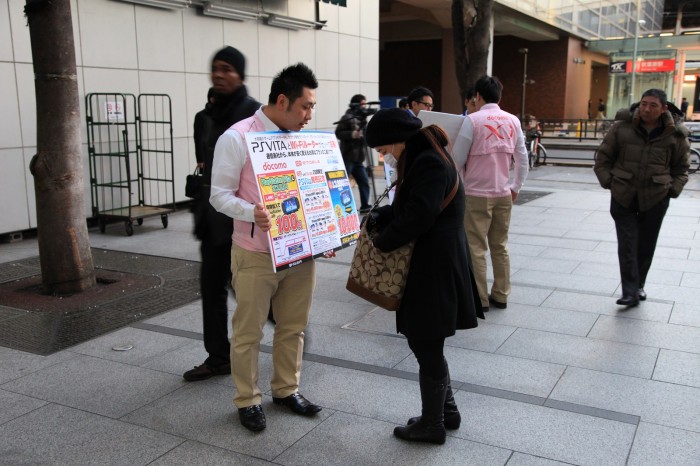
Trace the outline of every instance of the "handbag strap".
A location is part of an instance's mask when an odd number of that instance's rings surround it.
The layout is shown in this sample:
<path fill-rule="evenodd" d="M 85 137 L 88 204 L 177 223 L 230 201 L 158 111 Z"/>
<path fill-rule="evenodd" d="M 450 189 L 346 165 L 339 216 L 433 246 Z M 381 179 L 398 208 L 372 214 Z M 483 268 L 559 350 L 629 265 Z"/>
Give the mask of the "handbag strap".
<path fill-rule="evenodd" d="M 379 206 L 380 202 L 388 196 L 390 191 L 395 187 L 397 181 L 393 181 L 391 185 L 387 187 L 383 193 L 378 197 L 369 212 L 373 211 Z"/>
<path fill-rule="evenodd" d="M 457 173 L 457 178 L 455 182 L 455 184 L 450 192 L 447 196 L 443 201 L 441 205 L 441 211 L 445 209 L 451 202 L 454 198 L 458 190 L 459 186 L 459 173 Z"/>
<path fill-rule="evenodd" d="M 457 177 L 454 185 L 449 194 L 446 196 L 441 204 L 440 209 L 441 211 L 445 209 L 451 202 L 454 198 L 459 188 L 459 173 L 456 173 Z M 389 193 L 396 185 L 396 181 L 391 183 L 391 184 L 377 199 L 370 210 L 371 211 L 375 210 L 379 205 L 382 200 L 387 197 Z"/>

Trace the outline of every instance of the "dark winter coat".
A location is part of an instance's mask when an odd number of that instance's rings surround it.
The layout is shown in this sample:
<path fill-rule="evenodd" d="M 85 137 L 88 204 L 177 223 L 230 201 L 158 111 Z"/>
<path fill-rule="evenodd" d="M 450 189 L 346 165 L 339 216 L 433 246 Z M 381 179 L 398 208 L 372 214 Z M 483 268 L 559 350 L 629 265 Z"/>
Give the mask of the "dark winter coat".
<path fill-rule="evenodd" d="M 629 207 L 636 196 L 640 211 L 647 211 L 668 197 L 674 198 L 678 197 L 688 179 L 689 157 L 688 130 L 681 124 L 676 124 L 670 112 L 666 111 L 661 116 L 661 128 L 649 134 L 640 125 L 639 109 L 634 109 L 634 113 L 620 114 L 624 119 L 616 122 L 608 132 L 596 153 L 594 171 L 602 187 L 611 190 L 612 197 L 624 207 Z"/>
<path fill-rule="evenodd" d="M 195 145 L 195 154 L 197 163 L 204 163 L 209 145 L 209 136 L 212 130 L 214 122 L 209 115 L 211 104 L 207 103 L 204 109 L 197 113 L 194 120 L 194 130 L 193 137 Z"/>
<path fill-rule="evenodd" d="M 356 117 L 352 109 L 348 109 L 336 126 L 335 133 L 340 142 L 340 150 L 345 163 L 359 163 L 364 161 L 366 152 L 364 137 L 357 138 L 353 138 L 354 131 L 363 129 L 363 120 Z"/>
<path fill-rule="evenodd" d="M 231 218 L 215 210 L 209 202 L 211 178 L 211 169 L 213 164 L 214 150 L 218 138 L 235 123 L 251 116 L 260 108 L 261 104 L 247 94 L 246 86 L 242 86 L 230 95 L 222 95 L 216 94 L 214 104 L 207 106 L 204 111 L 207 119 L 197 114 L 199 118 L 195 118 L 195 147 L 203 147 L 204 176 L 204 186 L 200 196 L 193 201 L 193 209 L 195 216 L 195 235 L 202 241 L 209 241 L 213 245 L 222 245 L 226 242 L 230 242 L 233 230 L 233 222 Z"/>
<path fill-rule="evenodd" d="M 403 179 L 392 205 L 382 207 L 379 212 L 379 224 L 385 226 L 374 242 L 375 246 L 386 253 L 416 239 L 403 299 L 397 314 L 397 331 L 412 339 L 432 339 L 448 337 L 455 334 L 456 329 L 466 329 L 477 327 L 477 315 L 483 319 L 478 293 L 471 272 L 467 241 L 463 223 L 465 204 L 462 185 L 453 163 L 436 152 L 421 132 L 407 141 L 404 155 Z M 443 201 L 453 189 L 456 179 L 459 183 L 458 192 L 444 210 L 440 210 Z"/>

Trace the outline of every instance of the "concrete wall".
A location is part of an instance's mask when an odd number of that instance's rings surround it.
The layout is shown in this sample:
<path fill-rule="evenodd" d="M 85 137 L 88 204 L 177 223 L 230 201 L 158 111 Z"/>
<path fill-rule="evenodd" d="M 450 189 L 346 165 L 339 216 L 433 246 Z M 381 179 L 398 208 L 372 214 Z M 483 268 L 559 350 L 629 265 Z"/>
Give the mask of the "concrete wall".
<path fill-rule="evenodd" d="M 539 119 L 582 119 L 587 117 L 588 100 L 593 99 L 594 115 L 597 110 L 598 91 L 605 100 L 607 93 L 607 56 L 591 52 L 585 48 L 582 41 L 575 38 L 563 37 L 557 40 L 532 42 L 509 36 L 495 38 L 494 45 L 494 74 L 500 78 L 504 85 L 501 107 L 519 116 L 521 108 L 523 61 L 523 55 L 518 52 L 518 48 L 528 48 L 527 78 L 536 82 L 526 85 L 525 114 L 535 114 Z M 593 68 L 594 63 L 601 66 Z"/>
<path fill-rule="evenodd" d="M 605 60 L 606 66 L 597 66 L 592 69 L 592 77 L 590 94 L 591 102 L 591 113 L 594 118 L 598 112 L 599 98 L 601 98 L 607 103 L 608 98 L 609 76 L 609 68 Z M 614 117 L 614 113 L 611 115 L 605 115 L 609 117 Z M 610 109 L 605 113 L 609 113 L 611 109 Z M 612 112 L 616 112 L 613 108 Z"/>
<path fill-rule="evenodd" d="M 226 44 L 240 49 L 247 57 L 246 82 L 250 95 L 266 103 L 273 76 L 287 65 L 301 61 L 312 67 L 319 81 L 318 103 L 311 129 L 334 130 L 332 123 L 342 115 L 352 94 L 361 93 L 373 100 L 379 97 L 379 0 L 350 1 L 345 9 L 320 2 L 320 18 L 328 22 L 323 30 L 294 31 L 266 26 L 261 22 L 227 20 L 203 16 L 199 8 L 194 7 L 173 11 L 147 7 L 111 0 L 71 0 L 81 106 L 84 111 L 84 95 L 91 92 L 150 93 L 167 93 L 172 99 L 174 143 L 176 201 L 184 201 L 184 180 L 195 164 L 192 136 L 192 124 L 195 113 L 203 108 L 210 83 L 208 71 L 213 53 Z M 4 201 L 0 210 L 0 234 L 37 227 L 33 180 L 27 167 L 36 147 L 36 123 L 32 60 L 29 33 L 23 11 L 25 0 L 8 0 L 0 3 L 0 103 L 0 184 Z M 85 126 L 83 114 L 83 140 L 86 216 L 90 215 L 91 204 Z"/>
<path fill-rule="evenodd" d="M 493 74 L 501 80 L 504 86 L 501 104 L 501 108 L 519 116 L 521 109 L 523 63 L 524 57 L 517 50 L 524 47 L 528 49 L 527 66 L 527 78 L 536 82 L 526 85 L 525 114 L 535 114 L 538 118 L 565 118 L 565 104 L 567 85 L 567 66 L 568 38 L 563 38 L 553 41 L 541 41 L 537 42 L 527 41 L 511 36 L 495 37 L 494 44 L 494 51 Z"/>

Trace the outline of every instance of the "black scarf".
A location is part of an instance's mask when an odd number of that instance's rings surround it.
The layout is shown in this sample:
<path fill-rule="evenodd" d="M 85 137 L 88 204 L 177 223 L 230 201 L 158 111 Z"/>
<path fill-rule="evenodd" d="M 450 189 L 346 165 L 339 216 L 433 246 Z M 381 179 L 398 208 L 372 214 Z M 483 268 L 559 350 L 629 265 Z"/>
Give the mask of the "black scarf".
<path fill-rule="evenodd" d="M 210 116 L 214 122 L 214 130 L 217 138 L 231 126 L 239 120 L 237 111 L 244 99 L 248 96 L 246 87 L 242 85 L 231 94 L 224 94 L 214 93 L 215 100 L 208 110 Z"/>

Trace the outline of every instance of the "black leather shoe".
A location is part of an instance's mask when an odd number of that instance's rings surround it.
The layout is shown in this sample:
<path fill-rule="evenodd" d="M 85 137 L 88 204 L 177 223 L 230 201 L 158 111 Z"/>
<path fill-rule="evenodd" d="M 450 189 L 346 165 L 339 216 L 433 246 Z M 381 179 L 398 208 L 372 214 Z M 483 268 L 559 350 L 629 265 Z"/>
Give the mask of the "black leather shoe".
<path fill-rule="evenodd" d="M 630 307 L 635 307 L 639 305 L 639 300 L 637 297 L 631 296 L 624 296 L 615 302 L 619 305 Z"/>
<path fill-rule="evenodd" d="M 199 366 L 196 366 L 183 374 L 183 378 L 187 381 L 198 381 L 205 380 L 218 375 L 226 375 L 231 373 L 231 365 L 228 363 L 213 367 L 209 366 L 206 363 Z"/>
<path fill-rule="evenodd" d="M 238 409 L 241 424 L 248 429 L 254 432 L 263 431 L 266 427 L 266 419 L 261 405 L 253 405 L 248 407 Z"/>
<path fill-rule="evenodd" d="M 312 416 L 321 411 L 322 409 L 320 406 L 313 404 L 306 399 L 299 393 L 293 393 L 293 394 L 283 398 L 273 397 L 273 401 L 275 404 L 287 406 L 295 413 L 306 416 Z"/>
<path fill-rule="evenodd" d="M 485 312 L 489 312 L 489 306 L 482 306 L 481 310 L 485 313 Z"/>
<path fill-rule="evenodd" d="M 644 289 L 642 288 L 641 287 L 638 291 L 638 296 L 639 300 L 643 301 L 647 299 L 647 295 Z"/>
<path fill-rule="evenodd" d="M 507 303 L 503 303 L 495 300 L 490 294 L 489 296 L 489 303 L 495 307 L 499 309 L 506 309 L 507 307 Z"/>

